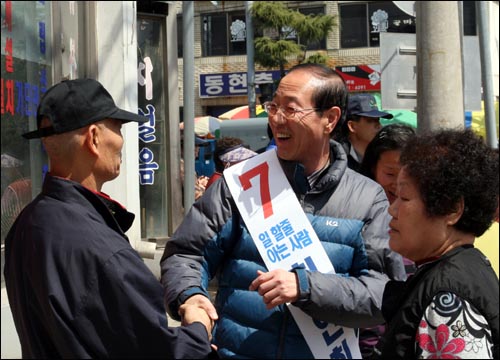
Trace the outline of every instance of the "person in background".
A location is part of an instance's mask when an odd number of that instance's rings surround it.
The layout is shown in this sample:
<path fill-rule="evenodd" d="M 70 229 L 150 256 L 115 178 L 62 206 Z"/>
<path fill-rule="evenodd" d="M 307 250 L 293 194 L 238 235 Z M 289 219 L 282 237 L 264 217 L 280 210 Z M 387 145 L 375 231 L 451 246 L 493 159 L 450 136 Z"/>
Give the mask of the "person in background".
<path fill-rule="evenodd" d="M 415 131 L 412 127 L 402 124 L 390 124 L 380 129 L 367 147 L 360 168 L 360 173 L 378 182 L 383 187 L 389 201 L 391 204 L 396 198 L 396 184 L 397 176 L 401 168 L 399 161 L 401 150 L 411 137 L 415 136 Z"/>
<path fill-rule="evenodd" d="M 415 131 L 412 127 L 402 124 L 390 124 L 380 129 L 374 138 L 367 147 L 360 168 L 360 173 L 376 181 L 383 187 L 390 204 L 396 199 L 397 179 L 401 166 L 399 161 L 401 150 L 408 141 L 415 135 Z M 413 262 L 408 259 L 403 258 L 405 265 L 407 275 L 412 274 L 415 270 L 415 266 Z"/>
<path fill-rule="evenodd" d="M 202 196 L 206 189 L 207 183 L 209 179 L 206 175 L 200 175 L 196 173 L 196 170 L 192 170 L 195 172 L 195 190 L 194 194 L 195 196 L 195 200 L 197 200 Z M 182 154 L 183 146 L 182 141 L 183 143 L 183 136 L 181 135 L 181 149 L 180 170 L 180 174 L 182 185 L 184 187 L 184 180 L 185 172 L 184 159 Z M 200 146 L 205 146 L 207 142 L 203 139 L 195 135 L 195 160 L 198 158 L 200 150 Z M 182 188 L 183 193 L 185 188 Z"/>
<path fill-rule="evenodd" d="M 94 79 L 64 80 L 48 89 L 41 99 L 37 112 L 37 130 L 24 134 L 26 139 L 41 138 L 49 159 L 50 170 L 45 177 L 41 193 L 23 209 L 8 234 L 5 243 L 5 281 L 10 306 L 21 345 L 23 358 L 122 358 L 126 357 L 205 358 L 211 353 L 209 337 L 213 326 L 205 311 L 195 306 L 184 306 L 179 308 L 183 326 L 173 328 L 169 327 L 162 299 L 162 287 L 140 256 L 132 247 L 125 233 L 133 223 L 134 215 L 101 191 L 103 184 L 119 176 L 122 156 L 123 139 L 121 133 L 122 124 L 129 122 L 146 122 L 147 118 L 118 108 L 105 88 Z"/>
<path fill-rule="evenodd" d="M 267 126 L 267 135 L 269 139 L 268 144 L 264 147 L 258 150 L 257 149 L 257 153 L 261 153 L 265 151 L 272 150 L 273 150 L 277 148 L 276 144 L 271 128 L 269 124 Z"/>
<path fill-rule="evenodd" d="M 243 140 L 239 138 L 226 136 L 228 137 L 223 137 L 217 140 L 215 150 L 213 155 L 214 157 L 215 171 L 207 181 L 206 188 L 207 188 L 223 175 L 223 171 L 230 166 L 257 155 L 257 153 L 247 148 L 244 144 Z"/>
<path fill-rule="evenodd" d="M 355 94 L 349 96 L 348 108 L 345 121 L 342 122 L 333 135 L 335 139 L 341 143 L 348 156 L 348 166 L 358 172 L 367 146 L 381 128 L 380 118 L 392 119 L 393 115 L 379 110 L 374 96 L 370 94 Z"/>
<path fill-rule="evenodd" d="M 177 317 L 178 307 L 182 304 L 191 304 L 205 308 L 212 320 L 217 320 L 213 341 L 220 357 L 260 358 L 312 358 L 313 354 L 287 307 L 288 302 L 300 308 L 313 318 L 347 327 L 367 327 L 382 323 L 380 309 L 384 285 L 390 279 L 405 279 L 402 257 L 388 249 L 388 200 L 381 186 L 347 167 L 347 157 L 341 145 L 330 139 L 330 135 L 346 110 L 348 91 L 342 77 L 332 69 L 318 64 L 304 64 L 293 67 L 281 81 L 272 101 L 265 104 L 270 126 L 277 146 L 277 155 L 282 169 L 336 270 L 336 274 L 325 274 L 299 267 L 274 270 L 268 272 L 224 179 L 214 182 L 192 207 L 168 242 L 161 260 L 161 280 L 165 289 L 165 303 L 171 316 Z M 214 276 L 219 281 L 215 305 L 210 300 L 207 285 Z"/>
<path fill-rule="evenodd" d="M 205 192 L 207 183 L 209 178 L 205 175 L 201 175 L 197 173 L 196 172 L 195 185 L 195 200 L 198 200 L 203 194 Z M 197 136 L 195 136 L 195 160 L 198 159 L 200 150 L 200 146 L 206 146 L 207 142 L 203 139 Z"/>
<path fill-rule="evenodd" d="M 390 124 L 381 128 L 367 147 L 361 165 L 359 172 L 377 182 L 383 187 L 390 204 L 392 204 L 396 198 L 397 182 L 397 177 L 402 166 L 399 161 L 401 150 L 410 139 L 415 136 L 415 132 L 413 128 L 407 125 L 401 124 Z M 372 356 L 374 347 L 383 333 L 385 328 L 384 324 L 379 326 L 360 330 L 360 348 L 364 359 L 368 359 Z M 407 258 L 403 258 L 407 277 L 415 272 L 415 263 Z"/>
<path fill-rule="evenodd" d="M 499 281 L 489 261 L 483 253 L 474 247 L 475 238 L 481 236 L 490 226 L 494 220 L 499 198 L 499 163 L 498 152 L 488 147 L 483 139 L 469 130 L 445 129 L 412 138 L 402 150 L 400 160 L 402 167 L 397 179 L 397 198 L 390 206 L 390 248 L 413 261 L 417 264 L 417 271 L 405 282 L 389 281 L 385 288 L 383 302 L 383 314 L 389 326 L 376 349 L 382 359 L 449 358 L 499 358 Z"/>

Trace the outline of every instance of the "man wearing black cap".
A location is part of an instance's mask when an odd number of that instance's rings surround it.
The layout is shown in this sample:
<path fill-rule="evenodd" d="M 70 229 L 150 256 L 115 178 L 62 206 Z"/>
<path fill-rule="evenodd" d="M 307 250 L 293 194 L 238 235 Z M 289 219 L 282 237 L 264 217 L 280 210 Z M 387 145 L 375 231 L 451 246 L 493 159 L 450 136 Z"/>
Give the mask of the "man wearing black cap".
<path fill-rule="evenodd" d="M 335 132 L 336 139 L 343 145 L 344 149 L 348 155 L 348 166 L 354 170 L 359 171 L 360 166 L 367 146 L 381 128 L 380 118 L 392 119 L 393 115 L 379 110 L 374 96 L 370 94 L 354 94 L 349 97 L 347 113 L 345 121 L 336 128 L 340 131 Z"/>
<path fill-rule="evenodd" d="M 37 111 L 37 129 L 22 135 L 28 139 L 41 138 L 49 158 L 50 170 L 44 180 L 42 191 L 21 213 L 6 237 L 5 246 L 5 281 L 14 321 L 20 340 L 23 358 L 107 358 L 130 357 L 205 358 L 211 351 L 209 339 L 211 322 L 204 312 L 195 307 L 185 307 L 179 310 L 184 326 L 169 329 L 162 297 L 163 293 L 161 285 L 131 246 L 125 233 L 133 223 L 134 215 L 101 191 L 102 184 L 119 176 L 123 141 L 121 130 L 122 124 L 131 121 L 141 123 L 148 119 L 118 108 L 110 95 L 99 82 L 89 79 L 64 81 L 50 88 L 43 96 Z"/>

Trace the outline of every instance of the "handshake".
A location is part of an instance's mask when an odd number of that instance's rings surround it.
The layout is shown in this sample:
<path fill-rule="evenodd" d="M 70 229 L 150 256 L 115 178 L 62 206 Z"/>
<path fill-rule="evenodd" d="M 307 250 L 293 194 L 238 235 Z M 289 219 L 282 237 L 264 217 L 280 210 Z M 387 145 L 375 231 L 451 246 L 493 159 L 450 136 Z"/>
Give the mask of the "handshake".
<path fill-rule="evenodd" d="M 217 313 L 213 305 L 208 298 L 200 294 L 196 294 L 186 300 L 185 303 L 180 306 L 178 312 L 181 318 L 181 325 L 184 326 L 188 325 L 194 322 L 201 322 L 206 328 L 208 335 L 210 341 L 212 338 L 212 332 L 215 322 L 218 318 Z"/>

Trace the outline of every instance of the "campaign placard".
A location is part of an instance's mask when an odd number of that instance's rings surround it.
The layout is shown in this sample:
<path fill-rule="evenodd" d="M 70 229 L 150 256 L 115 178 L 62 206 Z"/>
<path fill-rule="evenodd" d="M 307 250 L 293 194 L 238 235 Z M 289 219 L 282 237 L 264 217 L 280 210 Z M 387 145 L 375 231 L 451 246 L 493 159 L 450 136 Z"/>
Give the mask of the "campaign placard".
<path fill-rule="evenodd" d="M 224 176 L 237 206 L 251 236 L 268 270 L 281 269 L 290 269 L 303 264 L 307 270 L 333 274 L 335 271 L 320 241 L 300 205 L 279 163 L 275 150 L 268 151 L 230 167 L 224 171 Z M 287 304 L 315 358 L 361 358 L 357 337 L 354 329 L 339 326 L 314 319 L 295 306 Z"/>

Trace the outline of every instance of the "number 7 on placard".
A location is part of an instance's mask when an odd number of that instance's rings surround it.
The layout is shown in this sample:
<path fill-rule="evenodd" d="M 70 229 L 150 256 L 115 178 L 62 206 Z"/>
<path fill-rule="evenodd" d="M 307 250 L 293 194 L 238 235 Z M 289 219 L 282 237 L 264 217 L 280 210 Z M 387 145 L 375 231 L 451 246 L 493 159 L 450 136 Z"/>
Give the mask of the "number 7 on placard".
<path fill-rule="evenodd" d="M 256 176 L 260 176 L 260 189 L 261 203 L 263 207 L 264 219 L 265 219 L 273 215 L 273 211 L 270 193 L 269 180 L 269 166 L 267 162 L 265 162 L 260 164 L 248 171 L 244 173 L 239 176 L 239 180 L 244 190 L 249 190 L 252 186 L 250 180 Z"/>

